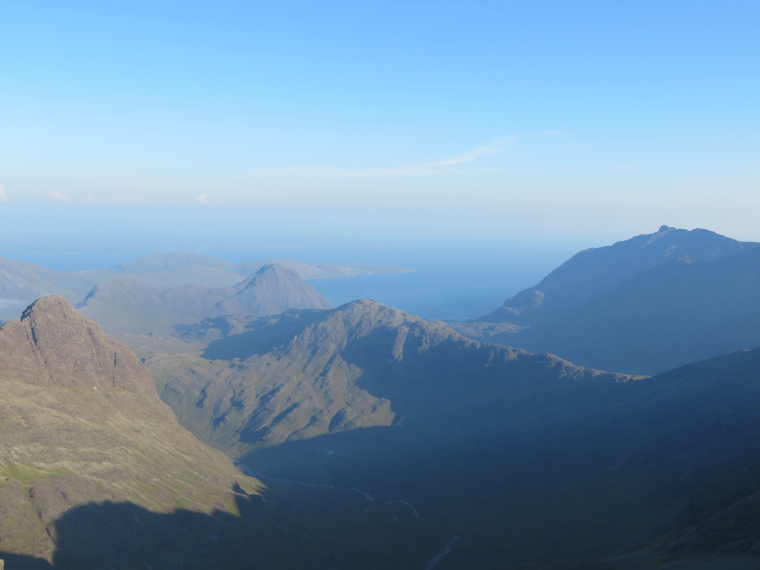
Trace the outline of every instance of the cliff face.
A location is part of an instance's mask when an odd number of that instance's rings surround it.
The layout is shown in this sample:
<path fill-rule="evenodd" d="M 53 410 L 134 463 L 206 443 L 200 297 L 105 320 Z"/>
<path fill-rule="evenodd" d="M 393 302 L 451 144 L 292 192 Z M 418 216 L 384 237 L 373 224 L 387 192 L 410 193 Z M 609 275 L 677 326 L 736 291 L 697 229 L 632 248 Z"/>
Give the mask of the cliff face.
<path fill-rule="evenodd" d="M 39 385 L 52 385 L 102 390 L 115 389 L 146 393 L 155 392 L 151 376 L 129 349 L 106 338 L 99 325 L 77 313 L 65 299 L 56 295 L 35 301 L 23 314 L 21 321 L 9 321 L 0 330 L 0 375 Z"/>

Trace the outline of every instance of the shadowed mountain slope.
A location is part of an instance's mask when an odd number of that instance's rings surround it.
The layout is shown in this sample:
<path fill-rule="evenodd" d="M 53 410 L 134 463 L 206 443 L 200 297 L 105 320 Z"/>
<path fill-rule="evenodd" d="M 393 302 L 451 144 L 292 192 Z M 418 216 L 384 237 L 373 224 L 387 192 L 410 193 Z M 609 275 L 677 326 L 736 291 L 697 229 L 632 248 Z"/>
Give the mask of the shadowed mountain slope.
<path fill-rule="evenodd" d="M 642 272 L 554 318 L 526 327 L 486 336 L 489 341 L 516 346 L 535 352 L 551 352 L 581 365 L 636 374 L 653 374 L 698 360 L 760 346 L 760 248 L 755 247 L 738 254 L 699 261 L 675 259 Z M 465 323 L 454 328 L 476 338 L 484 337 L 483 323 Z"/>
<path fill-rule="evenodd" d="M 233 286 L 211 289 L 198 285 L 188 285 L 161 291 L 149 285 L 128 280 L 99 283 L 77 307 L 80 312 L 98 322 L 110 333 L 123 333 L 170 332 L 173 325 L 191 323 L 205 319 L 225 315 L 259 315 L 278 314 L 292 308 L 328 308 L 332 305 L 293 270 L 277 264 L 269 264 L 261 268 L 252 276 Z"/>
<path fill-rule="evenodd" d="M 355 301 L 331 311 L 302 311 L 240 323 L 226 320 L 204 323 L 187 331 L 188 337 L 210 336 L 214 324 L 233 333 L 209 344 L 204 358 L 178 354 L 157 356 L 147 361 L 163 399 L 174 409 L 180 422 L 207 442 L 245 461 L 252 469 L 283 480 L 360 489 L 415 508 L 422 519 L 463 537 L 456 545 L 467 553 L 464 568 L 493 568 L 506 556 L 506 566 L 539 553 L 538 519 L 564 536 L 558 543 L 583 551 L 589 546 L 589 527 L 582 530 L 572 512 L 579 501 L 563 502 L 561 497 L 572 484 L 580 498 L 596 492 L 606 513 L 629 510 L 641 500 L 638 494 L 618 496 L 612 479 L 599 474 L 597 465 L 613 463 L 618 452 L 608 446 L 583 450 L 569 428 L 588 417 L 606 417 L 614 412 L 615 389 L 632 378 L 578 367 L 555 357 L 471 341 L 444 326 L 368 301 Z M 622 532 L 642 532 L 637 522 L 625 519 Z M 504 513 L 533 513 L 518 525 Z M 568 480 L 557 485 L 557 464 Z M 610 526 L 600 516 L 597 530 Z M 618 535 L 616 545 L 626 544 Z M 557 554 L 549 548 L 545 557 Z M 508 530 L 510 542 L 502 540 Z"/>
<path fill-rule="evenodd" d="M 581 251 L 548 275 L 536 286 L 519 293 L 494 312 L 477 320 L 487 322 L 509 322 L 521 326 L 532 325 L 560 317 L 587 300 L 605 293 L 615 286 L 650 268 L 681 258 L 692 260 L 709 260 L 740 253 L 759 246 L 753 242 L 740 242 L 704 229 L 686 230 L 663 226 L 656 233 L 637 236 L 608 246 Z"/>
<path fill-rule="evenodd" d="M 563 318 L 526 329 L 515 335 L 500 335 L 499 342 L 512 343 L 532 351 L 550 351 L 583 365 L 640 374 L 653 374 L 694 361 L 760 346 L 760 249 L 755 248 L 744 253 L 709 261 L 693 262 L 675 261 L 649 270 L 619 285 L 602 295 L 587 301 Z"/>
<path fill-rule="evenodd" d="M 238 454 L 260 447 L 329 433 L 376 426 L 440 423 L 453 414 L 462 416 L 464 425 L 502 421 L 519 399 L 574 382 L 612 383 L 628 378 L 580 368 L 550 355 L 536 355 L 502 346 L 486 345 L 464 338 L 448 328 L 367 300 L 353 302 L 334 310 L 297 312 L 251 322 L 248 331 L 210 343 L 203 358 L 186 355 L 159 356 L 147 361 L 165 399 L 185 426 L 220 448 Z"/>
<path fill-rule="evenodd" d="M 754 411 L 760 403 L 760 349 L 691 364 L 653 378 L 637 379 L 580 368 L 556 357 L 470 341 L 447 328 L 368 301 L 357 301 L 330 311 L 307 311 L 248 321 L 210 320 L 186 331 L 191 338 L 214 338 L 202 358 L 185 355 L 159 356 L 148 361 L 162 396 L 176 411 L 181 422 L 203 438 L 274 478 L 359 488 L 396 497 L 413 505 L 427 519 L 459 536 L 442 568 L 509 568 L 560 560 L 601 558 L 613 551 L 642 543 L 678 526 L 700 524 L 760 487 L 705 504 L 699 489 L 760 462 L 760 427 Z M 616 560 L 599 567 L 628 568 Z M 643 561 L 642 554 L 629 553 L 627 560 Z M 701 551 L 705 556 L 722 555 L 717 549 Z"/>
<path fill-rule="evenodd" d="M 639 485 L 651 486 L 654 494 L 664 500 L 669 496 L 682 498 L 682 509 L 665 534 L 648 541 L 639 540 L 635 546 L 608 559 L 604 567 L 625 570 L 721 569 L 748 570 L 760 566 L 760 509 L 760 423 L 756 411 L 760 403 L 760 348 L 690 364 L 656 376 L 644 382 L 629 384 L 626 404 L 620 408 L 617 425 L 607 425 L 608 436 L 625 435 L 629 441 L 620 448 L 621 459 L 609 468 L 614 472 L 640 473 L 636 479 Z"/>
<path fill-rule="evenodd" d="M 160 568 L 225 569 L 231 568 L 284 569 L 384 568 L 421 567 L 447 543 L 448 533 L 417 517 L 404 505 L 377 500 L 351 488 L 303 488 L 269 480 L 264 501 L 259 494 L 265 489 L 258 480 L 243 475 L 228 457 L 202 443 L 178 423 L 170 408 L 159 399 L 148 371 L 128 349 L 106 338 L 98 325 L 80 314 L 59 296 L 36 301 L 18 321 L 8 322 L 0 328 L 0 560 L 5 560 L 9 569 L 54 569 L 58 570 Z"/>

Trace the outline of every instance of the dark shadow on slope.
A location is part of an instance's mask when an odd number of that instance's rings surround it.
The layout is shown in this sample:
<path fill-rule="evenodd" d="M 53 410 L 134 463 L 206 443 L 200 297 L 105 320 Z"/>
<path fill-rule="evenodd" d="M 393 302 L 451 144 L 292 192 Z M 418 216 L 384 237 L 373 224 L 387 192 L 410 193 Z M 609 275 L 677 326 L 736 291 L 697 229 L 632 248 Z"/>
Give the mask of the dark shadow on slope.
<path fill-rule="evenodd" d="M 308 567 L 309 562 L 286 535 L 267 522 L 267 512 L 259 496 L 236 495 L 236 501 L 241 517 L 219 510 L 207 514 L 180 509 L 168 514 L 155 513 L 130 503 L 92 503 L 73 508 L 55 521 L 53 534 L 57 544 L 52 567 L 46 561 L 0 552 L 0 557 L 6 561 L 6 570 L 42 570 L 52 568 L 59 570 L 81 570 L 159 568 L 166 569 L 181 568 L 185 569 L 268 568 L 274 569 Z"/>
<path fill-rule="evenodd" d="M 552 560 L 596 558 L 649 539 L 680 524 L 684 524 L 690 496 L 710 479 L 748 469 L 760 459 L 760 348 L 693 364 L 650 379 L 622 384 L 561 384 L 553 389 L 524 377 L 510 393 L 515 399 L 497 398 L 487 383 L 469 384 L 467 377 L 460 377 L 461 387 L 444 382 L 443 370 L 417 382 L 414 394 L 401 397 L 399 388 L 422 371 L 411 359 L 391 364 L 393 384 L 381 384 L 382 377 L 364 376 L 359 381 L 379 395 L 394 397 L 394 407 L 401 420 L 397 425 L 356 430 L 287 443 L 250 453 L 244 462 L 268 476 L 361 489 L 373 494 L 385 493 L 413 503 L 422 515 L 462 536 L 446 565 L 452 568 L 516 567 L 526 563 L 545 563 Z M 412 415 L 427 398 L 435 398 L 435 391 L 446 391 L 455 405 L 439 406 L 418 416 Z M 346 358 L 363 366 L 376 355 L 355 348 Z M 476 389 L 479 399 L 464 392 Z"/>
<path fill-rule="evenodd" d="M 562 356 L 580 365 L 635 374 L 655 374 L 704 358 L 714 357 L 760 345 L 760 298 L 757 285 L 760 278 L 760 247 L 746 252 L 709 261 L 688 262 L 675 260 L 642 272 L 599 295 L 587 300 L 564 315 L 513 334 L 497 334 L 491 341 L 520 347 L 533 352 L 548 351 Z"/>
<path fill-rule="evenodd" d="M 48 561 L 43 559 L 26 556 L 0 551 L 0 560 L 3 560 L 5 564 L 4 570 L 52 570 L 53 566 Z"/>
<path fill-rule="evenodd" d="M 464 431 L 474 436 L 479 432 L 493 434 L 518 432 L 529 434 L 551 431 L 559 424 L 583 421 L 590 417 L 600 420 L 614 415 L 613 408 L 619 400 L 619 394 L 627 389 L 610 375 L 595 376 L 551 355 L 532 355 L 500 346 L 470 343 L 456 335 L 428 348 L 425 336 L 406 335 L 402 353 L 390 360 L 396 332 L 388 329 L 376 329 L 366 336 L 352 341 L 340 354 L 343 360 L 363 371 L 355 384 L 377 397 L 389 399 L 398 420 L 407 425 L 415 424 L 418 429 L 428 428 Z"/>
<path fill-rule="evenodd" d="M 6 559 L 6 570 L 100 570 L 173 569 L 222 570 L 250 568 L 260 570 L 394 570 L 398 568 L 420 568 L 445 545 L 449 535 L 448 530 L 437 529 L 421 518 L 414 517 L 405 504 L 371 500 L 356 491 L 300 486 L 284 489 L 275 482 L 267 491 L 267 500 L 263 501 L 257 496 L 236 495 L 240 516 L 217 510 L 210 514 L 181 510 L 165 514 L 152 512 L 130 503 L 89 503 L 69 510 L 50 526 L 51 536 L 56 537 L 56 547 L 52 565 L 46 561 L 0 551 L 0 559 Z"/>
<path fill-rule="evenodd" d="M 591 439 L 591 434 L 526 439 L 526 433 L 511 434 L 507 432 L 469 434 L 454 426 L 448 429 L 441 425 L 422 432 L 403 425 L 384 428 L 368 428 L 283 444 L 255 452 L 246 457 L 246 463 L 264 474 L 276 478 L 357 488 L 374 496 L 412 503 L 423 519 L 460 537 L 446 561 L 445 568 L 515 568 L 520 564 L 600 556 L 633 543 L 637 538 L 665 531 L 679 513 L 680 501 L 653 499 L 650 485 L 636 485 L 642 474 L 638 469 L 607 473 L 604 468 L 615 462 L 619 454 L 611 443 Z"/>

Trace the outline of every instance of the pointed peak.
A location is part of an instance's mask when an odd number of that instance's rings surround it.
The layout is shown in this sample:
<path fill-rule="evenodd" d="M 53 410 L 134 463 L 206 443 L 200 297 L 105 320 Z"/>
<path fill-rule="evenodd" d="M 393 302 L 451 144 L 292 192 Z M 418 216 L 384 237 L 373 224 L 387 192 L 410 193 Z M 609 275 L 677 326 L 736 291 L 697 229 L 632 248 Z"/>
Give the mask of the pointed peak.
<path fill-rule="evenodd" d="M 391 307 L 389 307 L 371 299 L 358 299 L 337 307 L 333 313 L 343 315 L 352 320 L 362 320 L 367 319 L 378 322 L 388 320 L 398 323 L 416 321 L 421 321 L 419 317 Z"/>
<path fill-rule="evenodd" d="M 280 274 L 284 273 L 290 275 L 299 275 L 296 271 L 288 267 L 283 264 L 274 262 L 268 262 L 261 267 L 255 274 L 259 274 L 274 273 Z"/>
<path fill-rule="evenodd" d="M 97 337 L 105 342 L 107 341 L 99 324 L 86 317 L 74 308 L 70 302 L 62 297 L 55 295 L 38 299 L 34 302 L 22 313 L 21 322 L 30 327 L 34 335 L 52 336 L 62 341 L 73 342 L 83 336 L 92 338 Z"/>
<path fill-rule="evenodd" d="M 57 295 L 50 295 L 36 300 L 23 311 L 21 321 L 26 320 L 39 313 L 64 312 L 71 312 L 72 314 L 79 315 L 69 301 L 62 297 Z"/>
<path fill-rule="evenodd" d="M 376 301 L 371 299 L 357 299 L 344 304 L 336 308 L 337 311 L 373 308 L 389 308 Z"/>
<path fill-rule="evenodd" d="M 45 384 L 96 389 L 118 389 L 137 392 L 156 392 L 149 374 L 138 359 L 129 349 L 110 340 L 104 335 L 100 326 L 80 313 L 65 299 L 59 296 L 49 296 L 37 300 L 23 312 L 21 320 L 9 323 L 0 328 L 0 344 L 6 349 L 0 352 L 0 369 L 12 372 L 16 378 L 36 384 Z"/>
<path fill-rule="evenodd" d="M 239 288 L 243 289 L 261 280 L 273 279 L 294 280 L 301 281 L 303 280 L 297 272 L 281 264 L 275 263 L 267 263 L 235 286 Z"/>

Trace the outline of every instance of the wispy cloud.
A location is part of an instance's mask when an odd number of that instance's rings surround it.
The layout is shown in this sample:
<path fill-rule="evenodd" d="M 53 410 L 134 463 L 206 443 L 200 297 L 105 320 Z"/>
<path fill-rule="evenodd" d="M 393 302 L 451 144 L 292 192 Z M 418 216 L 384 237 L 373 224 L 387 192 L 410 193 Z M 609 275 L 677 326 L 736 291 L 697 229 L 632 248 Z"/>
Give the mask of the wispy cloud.
<path fill-rule="evenodd" d="M 384 168 L 360 170 L 319 169 L 301 168 L 287 169 L 286 171 L 270 172 L 265 173 L 272 175 L 294 175 L 349 178 L 440 175 L 461 172 L 473 173 L 478 172 L 503 172 L 503 167 L 476 168 L 474 164 L 485 157 L 505 153 L 517 142 L 521 139 L 529 136 L 544 135 L 554 135 L 559 133 L 552 131 L 543 132 L 526 132 L 500 138 L 458 154 L 438 160 L 428 162 Z"/>
<path fill-rule="evenodd" d="M 207 194 L 203 193 L 196 197 L 197 202 L 201 204 L 208 204 L 209 202 L 209 198 Z"/>
<path fill-rule="evenodd" d="M 452 167 L 467 165 L 474 163 L 485 156 L 499 154 L 505 152 L 521 135 L 514 136 L 504 137 L 474 148 L 462 153 L 439 160 L 428 162 L 396 167 L 360 171 L 344 172 L 342 176 L 369 177 L 436 175 L 454 172 Z"/>
<path fill-rule="evenodd" d="M 7 193 L 6 193 L 3 185 L 0 185 L 0 201 L 7 201 Z"/>
<path fill-rule="evenodd" d="M 520 135 L 513 135 L 515 136 L 506 137 L 496 140 L 481 146 L 476 147 L 464 153 L 449 157 L 442 160 L 417 165 L 413 168 L 448 166 L 465 164 L 475 162 L 480 158 L 489 155 L 501 153 L 506 150 L 508 146 L 516 141 Z"/>
<path fill-rule="evenodd" d="M 65 203 L 69 203 L 73 200 L 71 197 L 65 194 L 58 192 L 50 192 L 45 195 L 46 200 L 56 201 Z"/>

